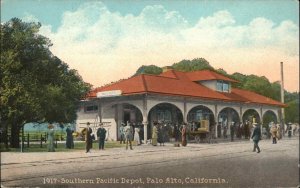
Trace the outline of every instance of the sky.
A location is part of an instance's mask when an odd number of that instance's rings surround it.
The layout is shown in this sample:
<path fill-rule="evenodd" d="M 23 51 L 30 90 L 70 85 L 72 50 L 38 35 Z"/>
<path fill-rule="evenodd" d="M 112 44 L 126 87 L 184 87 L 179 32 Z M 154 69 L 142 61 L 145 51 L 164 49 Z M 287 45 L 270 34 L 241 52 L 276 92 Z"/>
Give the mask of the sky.
<path fill-rule="evenodd" d="M 284 81 L 285 89 L 292 92 L 299 91 L 299 2 L 295 0 L 222 0 L 179 0 L 170 1 L 146 0 L 106 0 L 100 1 L 86 0 L 1 0 L 1 23 L 5 22 L 16 16 L 27 22 L 40 22 L 42 26 L 39 32 L 50 39 L 53 44 L 51 48 L 52 53 L 68 64 L 70 68 L 76 69 L 85 81 L 97 87 L 132 76 L 141 65 L 156 65 L 161 67 L 171 65 L 184 59 L 205 58 L 215 68 L 221 68 L 231 74 L 237 72 L 248 75 L 253 74 L 266 77 L 272 82 L 280 80 L 280 62 L 284 62 Z"/>

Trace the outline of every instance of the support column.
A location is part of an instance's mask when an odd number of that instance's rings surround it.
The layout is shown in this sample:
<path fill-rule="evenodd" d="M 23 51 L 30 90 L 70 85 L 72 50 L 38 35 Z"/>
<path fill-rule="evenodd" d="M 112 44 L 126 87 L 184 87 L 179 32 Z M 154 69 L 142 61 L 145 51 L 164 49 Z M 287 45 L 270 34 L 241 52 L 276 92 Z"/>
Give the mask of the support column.
<path fill-rule="evenodd" d="M 261 139 L 262 137 L 262 132 L 263 118 L 262 107 L 260 107 L 260 125 L 261 135 Z"/>
<path fill-rule="evenodd" d="M 186 98 L 184 98 L 184 104 L 183 117 L 183 122 L 187 123 L 187 109 L 186 102 Z"/>
<path fill-rule="evenodd" d="M 121 104 L 117 104 L 116 109 L 116 117 L 117 115 L 116 120 L 116 125 L 117 129 L 116 134 L 117 134 L 116 136 L 117 140 L 119 137 L 119 133 L 120 135 L 119 131 L 121 124 L 123 121 L 123 105 Z M 125 121 L 124 123 L 126 123 Z"/>
<path fill-rule="evenodd" d="M 143 118 L 144 134 L 144 144 L 147 144 L 148 137 L 147 139 L 148 132 L 148 128 L 147 124 L 148 126 L 147 118 L 148 120 L 147 107 L 147 94 L 145 94 L 143 98 Z"/>
<path fill-rule="evenodd" d="M 98 113 L 99 121 L 101 124 L 102 120 L 102 106 L 100 100 L 98 100 Z"/>
<path fill-rule="evenodd" d="M 243 116 L 242 110 L 242 106 L 240 106 L 239 116 L 240 118 L 240 122 L 238 123 L 242 122 L 243 124 L 243 119 L 242 114 Z"/>
<path fill-rule="evenodd" d="M 218 107 L 216 103 L 215 108 L 215 137 L 218 138 Z"/>

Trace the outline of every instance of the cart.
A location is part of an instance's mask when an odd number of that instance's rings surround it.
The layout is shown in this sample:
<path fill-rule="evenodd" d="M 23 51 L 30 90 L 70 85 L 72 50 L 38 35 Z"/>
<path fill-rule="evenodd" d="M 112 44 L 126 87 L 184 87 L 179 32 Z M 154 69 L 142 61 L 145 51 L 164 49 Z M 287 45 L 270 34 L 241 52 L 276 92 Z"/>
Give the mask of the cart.
<path fill-rule="evenodd" d="M 209 128 L 209 121 L 207 120 L 201 120 L 200 123 L 200 128 L 196 129 L 198 130 L 193 131 L 192 130 L 189 134 L 194 137 L 195 141 L 198 143 L 209 143 L 211 142 L 211 138 Z"/>

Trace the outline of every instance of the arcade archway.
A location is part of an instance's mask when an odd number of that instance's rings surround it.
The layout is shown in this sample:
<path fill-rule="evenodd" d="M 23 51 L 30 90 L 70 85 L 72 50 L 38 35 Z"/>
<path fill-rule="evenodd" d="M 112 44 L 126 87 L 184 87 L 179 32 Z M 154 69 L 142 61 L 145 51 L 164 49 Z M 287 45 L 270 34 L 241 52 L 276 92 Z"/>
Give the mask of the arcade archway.
<path fill-rule="evenodd" d="M 230 135 L 232 131 L 234 135 L 237 135 L 237 130 L 239 127 L 240 122 L 240 118 L 238 112 L 232 108 L 228 107 L 226 107 L 219 112 L 218 117 L 217 133 L 217 137 L 220 138 L 222 134 L 224 138 L 226 138 Z M 233 128 L 231 128 L 231 125 L 234 125 Z M 229 130 L 231 129 L 233 130 Z"/>
<path fill-rule="evenodd" d="M 154 122 L 158 122 L 158 124 L 163 125 L 167 127 L 167 134 L 165 139 L 168 141 L 175 136 L 174 133 L 174 129 L 177 135 L 176 129 L 177 131 L 181 124 L 182 126 L 183 120 L 183 114 L 179 108 L 172 104 L 168 103 L 160 103 L 151 108 L 151 109 L 148 114 L 148 131 L 147 129 L 148 134 L 148 138 L 152 138 L 152 132 L 153 124 Z"/>

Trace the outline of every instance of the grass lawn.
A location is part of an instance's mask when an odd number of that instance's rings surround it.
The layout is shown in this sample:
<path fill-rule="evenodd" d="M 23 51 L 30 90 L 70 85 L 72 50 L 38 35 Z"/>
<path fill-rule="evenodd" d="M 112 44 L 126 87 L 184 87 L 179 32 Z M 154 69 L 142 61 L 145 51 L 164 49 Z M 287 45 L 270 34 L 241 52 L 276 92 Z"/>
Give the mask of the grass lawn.
<path fill-rule="evenodd" d="M 83 141 L 79 142 L 75 142 L 74 145 L 74 149 L 67 149 L 65 145 L 65 142 L 61 143 L 57 143 L 57 148 L 55 148 L 55 151 L 58 152 L 69 152 L 78 151 L 80 150 L 85 151 L 85 142 Z M 29 149 L 25 143 L 25 146 L 23 149 L 23 152 L 47 152 L 47 143 L 44 143 L 44 141 L 41 149 L 39 142 L 35 144 L 31 143 Z M 105 149 L 120 147 L 124 147 L 124 143 L 123 145 L 119 144 L 119 142 L 115 141 L 109 141 L 105 142 Z M 3 150 L 4 148 L 2 142 L 1 144 L 0 151 L 3 152 L 20 152 L 21 149 L 19 148 L 9 148 L 9 151 Z M 98 141 L 94 141 L 93 144 L 93 149 L 98 149 Z"/>

